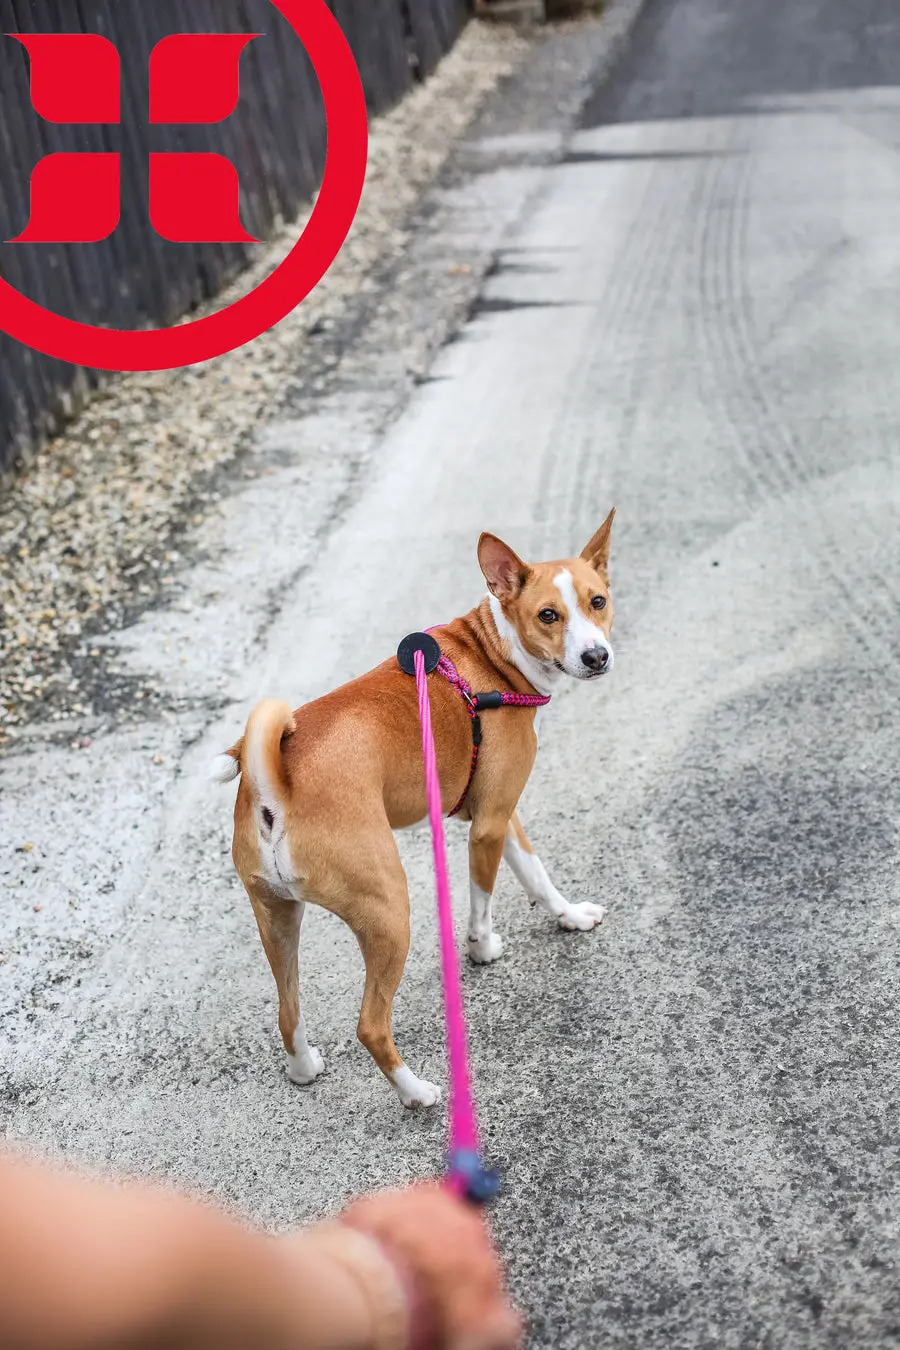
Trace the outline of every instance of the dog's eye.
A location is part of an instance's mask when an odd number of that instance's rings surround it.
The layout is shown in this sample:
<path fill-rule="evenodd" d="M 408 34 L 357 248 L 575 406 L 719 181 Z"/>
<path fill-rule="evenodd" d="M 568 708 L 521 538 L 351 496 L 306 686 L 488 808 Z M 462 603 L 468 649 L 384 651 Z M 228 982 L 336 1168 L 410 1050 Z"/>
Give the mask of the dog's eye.
<path fill-rule="evenodd" d="M 538 617 L 541 622 L 548 625 L 555 623 L 559 617 L 558 613 L 553 608 L 547 607 L 539 612 Z"/>
<path fill-rule="evenodd" d="M 597 595 L 592 600 L 592 607 L 596 610 L 602 610 L 606 608 L 607 602 L 606 598 L 601 595 Z"/>

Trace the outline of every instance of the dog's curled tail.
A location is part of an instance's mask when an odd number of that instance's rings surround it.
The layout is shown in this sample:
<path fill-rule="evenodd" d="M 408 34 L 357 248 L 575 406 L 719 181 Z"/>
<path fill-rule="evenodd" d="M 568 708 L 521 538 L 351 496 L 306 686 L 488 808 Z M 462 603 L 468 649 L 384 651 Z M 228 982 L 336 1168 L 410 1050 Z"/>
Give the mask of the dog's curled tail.
<path fill-rule="evenodd" d="M 293 733 L 296 728 L 293 711 L 286 702 L 274 699 L 265 699 L 256 706 L 250 714 L 244 736 L 226 752 L 216 757 L 210 766 L 209 777 L 222 785 L 243 774 L 262 805 L 268 807 L 280 806 L 288 794 L 288 785 L 281 753 L 281 743 L 284 737 Z"/>

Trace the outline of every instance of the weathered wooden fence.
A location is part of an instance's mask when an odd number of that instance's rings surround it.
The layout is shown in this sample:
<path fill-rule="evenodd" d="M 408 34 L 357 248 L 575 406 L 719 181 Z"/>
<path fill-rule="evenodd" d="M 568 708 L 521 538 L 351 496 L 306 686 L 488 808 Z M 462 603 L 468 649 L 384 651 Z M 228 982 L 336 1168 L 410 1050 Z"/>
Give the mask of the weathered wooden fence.
<path fill-rule="evenodd" d="M 150 226 L 148 211 L 148 165 L 150 152 L 218 152 L 238 167 L 242 187 L 241 214 L 245 227 L 258 239 L 270 237 L 279 219 L 292 219 L 317 188 L 325 162 L 325 127 L 318 84 L 296 35 L 268 0 L 0 0 L 0 33 L 102 33 L 118 46 L 122 68 L 122 124 L 66 127 L 41 120 L 31 105 L 28 55 L 20 41 L 0 35 L 0 241 L 22 233 L 29 219 L 29 181 L 36 162 L 53 152 L 119 152 L 122 166 L 122 218 L 116 233 L 100 244 L 0 244 L 0 276 L 32 299 L 61 314 L 105 326 L 127 328 L 168 325 L 217 292 L 247 264 L 250 255 L 243 245 L 178 245 L 165 242 Z M 355 54 L 372 114 L 392 105 L 417 80 L 425 78 L 456 39 L 470 8 L 469 0 L 328 0 Z M 211 126 L 151 127 L 148 122 L 149 56 L 157 41 L 174 32 L 261 32 L 242 57 L 240 102 L 231 119 Z M 58 427 L 80 397 L 97 381 L 97 373 L 45 358 L 0 333 L 0 470 L 9 467 Z"/>

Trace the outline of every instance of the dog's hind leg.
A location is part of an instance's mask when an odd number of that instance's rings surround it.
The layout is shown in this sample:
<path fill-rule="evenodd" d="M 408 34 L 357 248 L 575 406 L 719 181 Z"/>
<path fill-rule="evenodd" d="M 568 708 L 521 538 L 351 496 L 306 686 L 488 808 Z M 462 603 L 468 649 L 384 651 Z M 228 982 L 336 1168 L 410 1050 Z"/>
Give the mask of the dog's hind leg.
<path fill-rule="evenodd" d="M 316 1080 L 324 1071 L 324 1061 L 317 1048 L 309 1044 L 299 994 L 298 952 L 300 931 L 305 905 L 301 902 L 273 897 L 265 888 L 254 887 L 248 891 L 265 951 L 277 985 L 279 1000 L 279 1027 L 288 1058 L 287 1074 L 291 1081 L 305 1086 Z"/>
<path fill-rule="evenodd" d="M 403 893 L 368 898 L 360 909 L 361 921 L 353 926 L 366 966 L 365 986 L 357 1028 L 358 1037 L 395 1089 L 403 1105 L 408 1108 L 428 1107 L 441 1102 L 440 1089 L 428 1081 L 419 1079 L 404 1062 L 395 1044 L 392 1029 L 393 1001 L 401 980 L 408 952 L 410 936 L 409 904 L 404 877 Z"/>
<path fill-rule="evenodd" d="M 365 843 L 358 839 L 358 847 L 351 860 L 345 854 L 340 863 L 332 856 L 329 867 L 329 894 L 322 902 L 351 926 L 365 961 L 365 984 L 357 1027 L 358 1038 L 395 1089 L 403 1105 L 409 1108 L 429 1107 L 440 1102 L 442 1093 L 434 1084 L 418 1078 L 404 1062 L 396 1046 L 392 1029 L 393 1001 L 402 978 L 410 943 L 410 907 L 407 881 L 395 840 L 386 818 L 378 826 L 369 821 L 369 834 Z"/>
<path fill-rule="evenodd" d="M 556 918 L 561 927 L 568 930 L 587 931 L 600 924 L 606 912 L 604 907 L 590 902 L 574 903 L 567 901 L 554 887 L 542 862 L 535 853 L 516 813 L 514 813 L 507 828 L 503 856 L 531 901 L 539 904 Z"/>

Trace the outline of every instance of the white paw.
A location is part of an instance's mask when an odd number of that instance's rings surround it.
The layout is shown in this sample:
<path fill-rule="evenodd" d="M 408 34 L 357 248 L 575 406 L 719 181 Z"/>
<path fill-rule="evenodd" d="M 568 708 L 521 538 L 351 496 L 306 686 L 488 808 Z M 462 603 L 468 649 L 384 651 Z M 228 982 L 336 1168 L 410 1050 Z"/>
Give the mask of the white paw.
<path fill-rule="evenodd" d="M 289 1057 L 287 1075 L 291 1081 L 298 1085 L 305 1086 L 315 1082 L 325 1071 L 325 1062 L 317 1047 L 309 1046 L 303 1054 Z"/>
<path fill-rule="evenodd" d="M 468 955 L 472 961 L 478 964 L 488 964 L 494 962 L 503 954 L 503 941 L 499 934 L 492 932 L 482 938 L 467 937 L 467 943 Z"/>
<path fill-rule="evenodd" d="M 441 1100 L 441 1091 L 437 1086 L 427 1081 L 417 1078 L 407 1066 L 404 1065 L 393 1074 L 393 1081 L 402 1105 L 408 1109 L 426 1108 L 439 1104 Z"/>
<path fill-rule="evenodd" d="M 567 904 L 564 909 L 558 916 L 559 927 L 569 931 L 589 931 L 601 923 L 607 911 L 603 906 L 587 902 L 575 904 Z"/>

